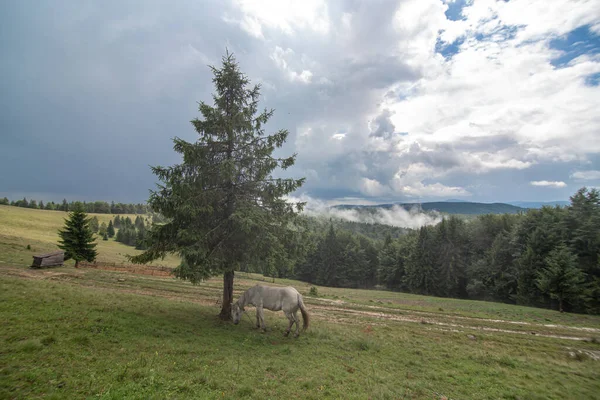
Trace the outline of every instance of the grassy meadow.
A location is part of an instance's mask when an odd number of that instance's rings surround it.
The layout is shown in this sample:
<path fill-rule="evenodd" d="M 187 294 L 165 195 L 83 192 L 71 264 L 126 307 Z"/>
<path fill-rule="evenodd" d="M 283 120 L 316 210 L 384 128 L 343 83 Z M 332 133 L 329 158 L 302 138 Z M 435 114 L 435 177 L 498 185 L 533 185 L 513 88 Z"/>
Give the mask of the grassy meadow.
<path fill-rule="evenodd" d="M 255 331 L 253 308 L 238 326 L 217 320 L 222 280 L 217 277 L 197 285 L 171 278 L 66 266 L 39 270 L 29 269 L 32 253 L 55 249 L 56 233 L 66 213 L 0 206 L 0 358 L 0 398 L 192 399 L 287 398 L 316 399 L 600 399 L 600 317 L 494 303 L 427 297 L 393 292 L 317 287 L 317 295 L 309 295 L 310 284 L 282 279 L 270 284 L 295 286 L 303 295 L 311 316 L 311 327 L 297 339 L 281 335 L 288 323 L 283 314 L 265 311 L 268 332 Z M 99 259 L 117 263 L 135 250 L 115 242 L 98 240 Z M 246 288 L 266 280 L 260 275 L 236 273 L 236 297 Z M 101 223 L 112 217 L 98 214 Z"/>
<path fill-rule="evenodd" d="M 0 205 L 0 266 L 5 265 L 26 264 L 31 265 L 33 255 L 58 250 L 57 244 L 59 239 L 58 232 L 64 225 L 64 221 L 68 213 L 61 211 L 42 210 Z M 113 238 L 106 241 L 99 237 L 97 241 L 98 261 L 109 263 L 127 263 L 126 255 L 134 255 L 142 252 L 130 246 L 117 242 Z M 155 261 L 152 265 L 161 265 L 173 267 L 177 266 L 179 262 L 177 257 L 170 257 Z M 100 225 L 103 221 L 107 224 L 117 215 L 107 214 L 99 214 L 89 213 L 89 217 L 97 216 Z M 118 214 L 122 217 L 129 217 L 135 220 L 136 215 Z M 71 265 L 72 261 L 68 261 L 66 265 Z M 29 244 L 30 250 L 26 249 Z"/>

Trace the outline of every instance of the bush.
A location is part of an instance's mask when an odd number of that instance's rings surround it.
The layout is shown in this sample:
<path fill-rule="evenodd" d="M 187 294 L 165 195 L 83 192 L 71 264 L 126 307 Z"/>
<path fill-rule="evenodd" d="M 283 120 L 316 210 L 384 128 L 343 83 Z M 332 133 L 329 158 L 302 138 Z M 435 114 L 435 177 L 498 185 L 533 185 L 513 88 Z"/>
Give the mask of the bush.
<path fill-rule="evenodd" d="M 318 296 L 318 291 L 316 287 L 315 286 L 311 286 L 309 293 L 310 296 L 316 296 L 314 297 Z"/>

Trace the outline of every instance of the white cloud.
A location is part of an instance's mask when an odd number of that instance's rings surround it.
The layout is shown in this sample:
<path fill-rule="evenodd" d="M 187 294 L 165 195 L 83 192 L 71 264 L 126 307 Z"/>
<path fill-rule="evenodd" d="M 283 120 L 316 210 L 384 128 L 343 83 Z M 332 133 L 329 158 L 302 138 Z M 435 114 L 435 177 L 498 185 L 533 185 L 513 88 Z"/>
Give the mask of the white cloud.
<path fill-rule="evenodd" d="M 571 173 L 571 178 L 578 180 L 600 180 L 600 171 L 598 170 L 588 170 L 586 171 L 577 171 L 572 174 Z"/>
<path fill-rule="evenodd" d="M 329 29 L 329 25 L 328 10 L 326 2 L 319 0 L 307 0 L 303 1 L 287 0 L 234 0 L 234 2 L 239 8 L 244 15 L 244 20 L 251 20 L 251 33 L 257 31 L 256 25 L 278 30 L 288 35 L 293 35 L 299 30 L 311 30 L 323 34 L 327 33 Z"/>
<path fill-rule="evenodd" d="M 545 187 L 558 188 L 562 188 L 567 186 L 565 182 L 559 181 L 549 181 L 543 180 L 541 181 L 532 181 L 529 183 L 533 186 Z"/>
<path fill-rule="evenodd" d="M 304 213 L 309 216 L 329 218 L 336 218 L 349 221 L 367 223 L 376 223 L 412 229 L 427 225 L 434 225 L 442 220 L 442 215 L 435 211 L 426 213 L 421 211 L 418 207 L 407 210 L 400 206 L 394 206 L 388 209 L 379 208 L 370 212 L 366 212 L 355 209 L 341 209 L 331 207 L 338 204 L 367 205 L 372 205 L 375 203 L 356 198 L 335 199 L 328 201 L 324 201 L 312 198 L 306 194 L 296 197 L 290 196 L 286 199 L 291 202 L 306 202 Z"/>
<path fill-rule="evenodd" d="M 450 186 L 444 185 L 438 182 L 433 184 L 425 184 L 421 182 L 417 182 L 407 185 L 395 184 L 395 189 L 398 194 L 402 194 L 406 196 L 415 198 L 432 197 L 444 198 L 449 197 L 462 197 L 469 196 L 472 194 L 462 187 Z"/>
<path fill-rule="evenodd" d="M 289 80 L 293 82 L 310 83 L 313 75 L 313 73 L 309 70 L 304 69 L 299 72 L 292 69 L 288 63 L 287 58 L 294 55 L 294 50 L 287 48 L 285 50 L 278 46 L 276 46 L 275 49 L 271 55 L 271 58 L 277 66 L 280 69 L 284 72 Z"/>
<path fill-rule="evenodd" d="M 379 182 L 377 180 L 364 177 L 361 181 L 359 186 L 359 190 L 364 194 L 370 197 L 379 197 L 384 196 L 390 194 L 390 189 Z"/>
<path fill-rule="evenodd" d="M 600 55 L 582 55 L 557 69 L 551 62 L 564 53 L 550 47 L 550 41 L 586 24 L 595 24 L 600 18 L 597 2 L 582 0 L 575 5 L 567 0 L 558 0 L 549 9 L 547 2 L 538 0 L 480 0 L 468 3 L 462 10 L 464 20 L 450 21 L 445 16 L 449 1 L 431 0 L 408 0 L 400 2 L 372 5 L 311 2 L 296 21 L 284 10 L 278 23 L 268 15 L 260 16 L 258 3 L 238 2 L 245 16 L 259 19 L 274 63 L 293 86 L 310 88 L 311 94 L 299 91 L 298 103 L 310 110 L 298 124 L 295 140 L 299 168 L 316 171 L 319 187 L 345 189 L 372 198 L 387 196 L 399 198 L 476 196 L 486 192 L 471 185 L 478 176 L 512 170 L 522 183 L 528 181 L 521 171 L 549 164 L 585 162 L 589 155 L 600 152 L 597 134 L 600 129 L 598 88 L 586 84 L 585 77 L 600 72 Z M 445 57 L 436 52 L 441 45 L 454 43 L 455 52 Z M 312 29 L 305 21 L 326 19 L 327 30 Z M 279 29 L 284 35 L 266 36 L 264 27 Z M 307 40 L 299 40 L 300 32 Z"/>

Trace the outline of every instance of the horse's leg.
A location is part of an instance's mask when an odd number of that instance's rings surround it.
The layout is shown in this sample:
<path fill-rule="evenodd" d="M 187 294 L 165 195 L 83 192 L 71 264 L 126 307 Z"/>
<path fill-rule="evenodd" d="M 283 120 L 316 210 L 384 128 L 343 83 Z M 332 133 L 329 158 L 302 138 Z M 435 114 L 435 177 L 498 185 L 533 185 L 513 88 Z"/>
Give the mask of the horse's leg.
<path fill-rule="evenodd" d="M 256 312 L 256 328 L 259 329 L 260 327 L 260 319 L 258 309 L 257 307 Z"/>
<path fill-rule="evenodd" d="M 296 325 L 295 331 L 295 335 L 293 336 L 298 337 L 299 335 L 299 319 L 297 313 L 297 311 L 294 311 L 292 315 L 295 323 Z"/>
<path fill-rule="evenodd" d="M 259 316 L 261 327 L 264 333 L 265 331 L 266 333 L 266 326 L 264 320 L 263 308 L 261 304 L 260 306 L 257 307 L 257 312 Z"/>
<path fill-rule="evenodd" d="M 285 316 L 288 318 L 289 322 L 288 327 L 284 334 L 284 336 L 288 336 L 291 330 L 291 328 L 294 323 L 294 319 L 292 313 L 285 312 Z"/>

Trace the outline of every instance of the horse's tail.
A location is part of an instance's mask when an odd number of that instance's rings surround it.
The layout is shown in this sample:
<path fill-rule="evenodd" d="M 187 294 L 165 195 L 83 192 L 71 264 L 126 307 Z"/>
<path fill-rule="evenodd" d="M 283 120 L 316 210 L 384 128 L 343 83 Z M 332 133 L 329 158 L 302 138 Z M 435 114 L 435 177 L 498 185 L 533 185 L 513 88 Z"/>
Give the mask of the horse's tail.
<path fill-rule="evenodd" d="M 303 302 L 302 294 L 298 293 L 298 305 L 300 309 L 302 315 L 303 321 L 303 330 L 309 329 L 308 328 L 310 319 L 309 314 Z"/>

